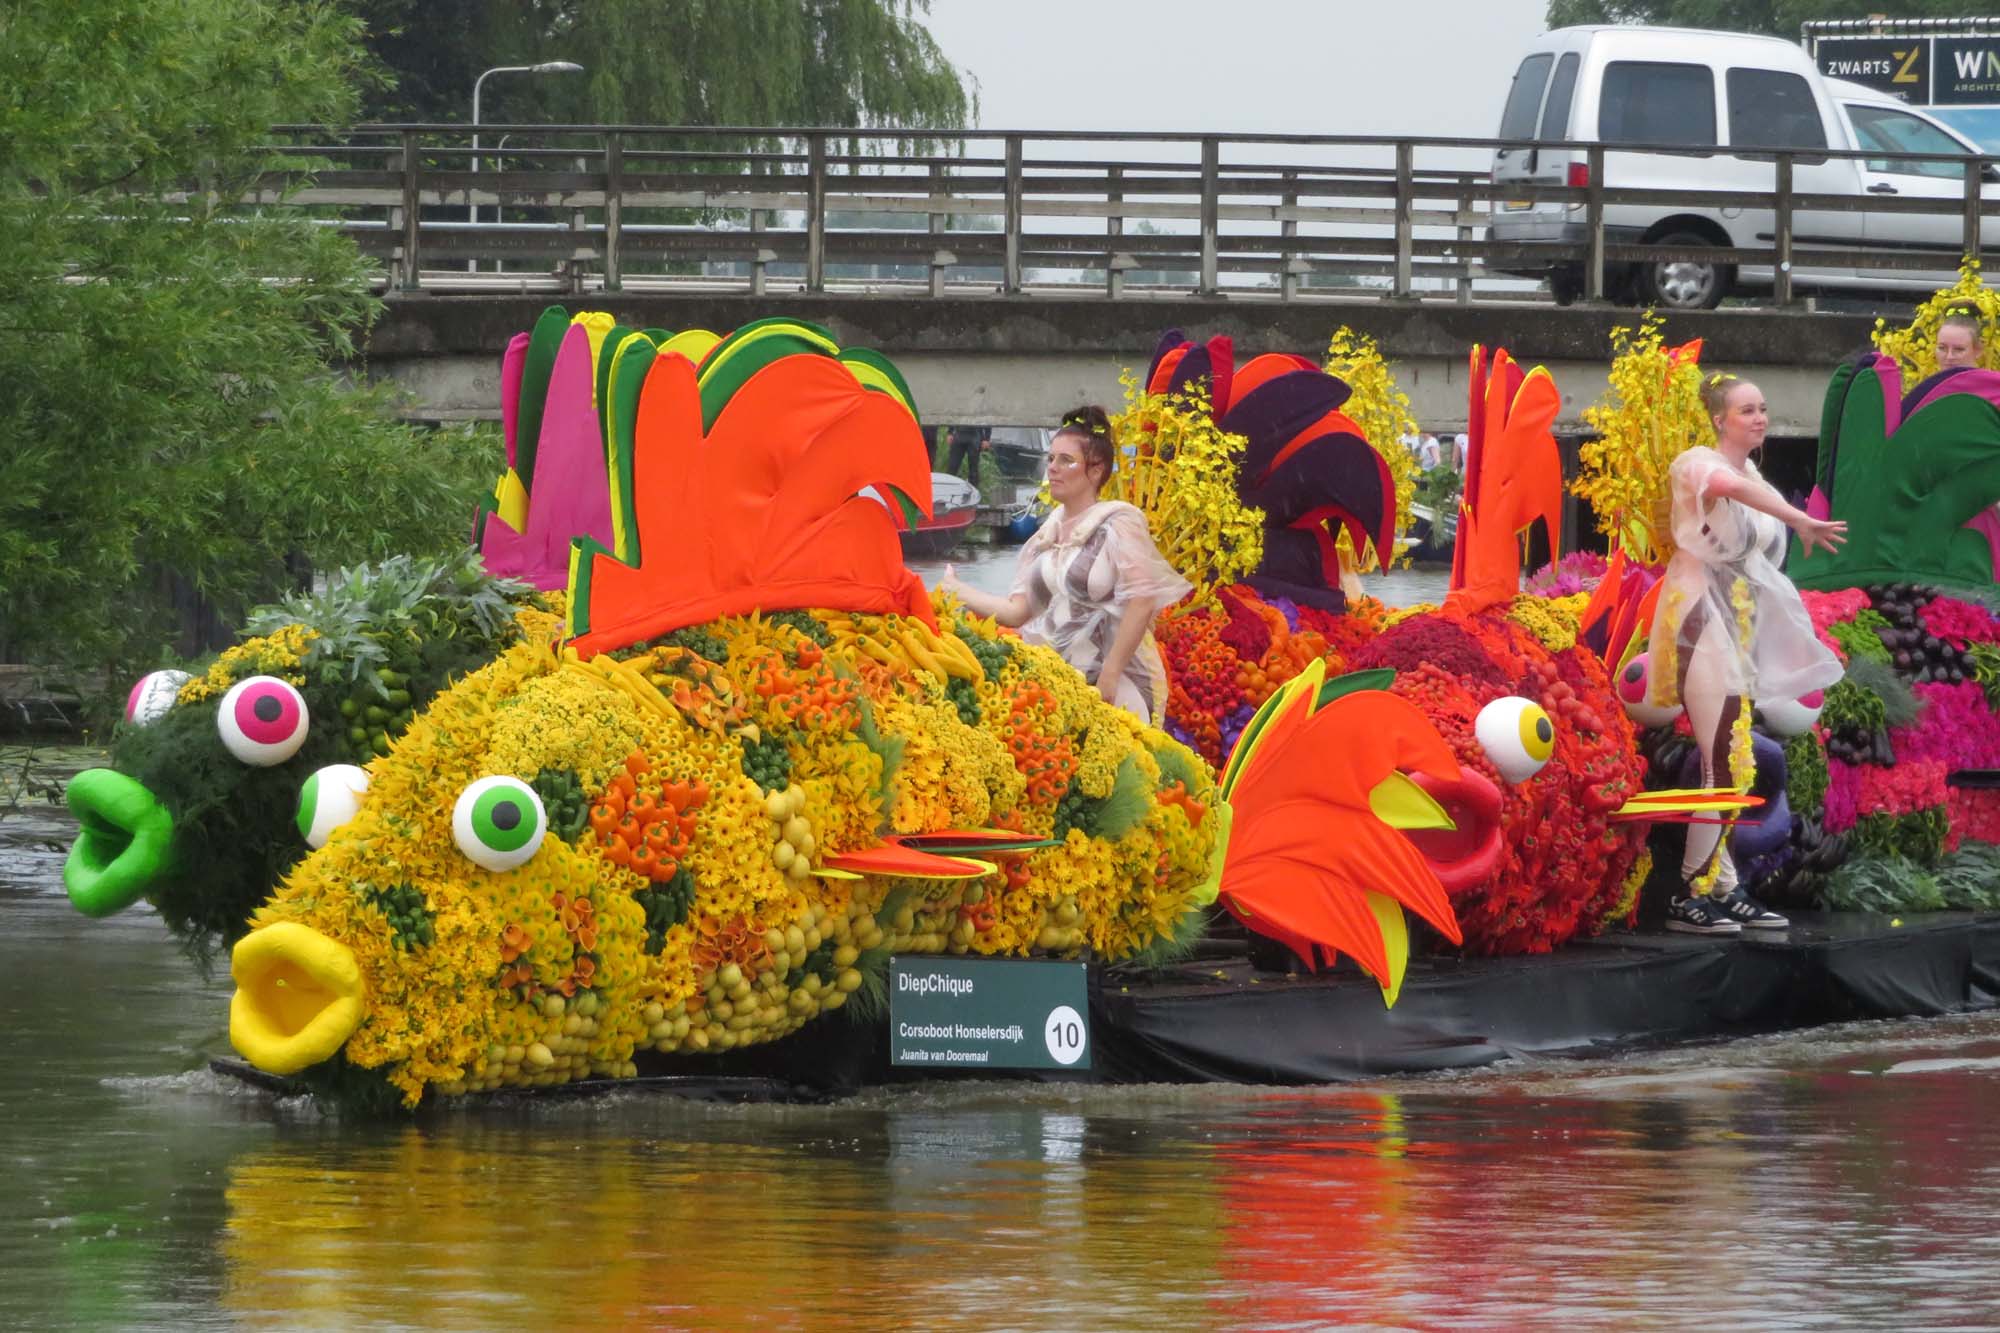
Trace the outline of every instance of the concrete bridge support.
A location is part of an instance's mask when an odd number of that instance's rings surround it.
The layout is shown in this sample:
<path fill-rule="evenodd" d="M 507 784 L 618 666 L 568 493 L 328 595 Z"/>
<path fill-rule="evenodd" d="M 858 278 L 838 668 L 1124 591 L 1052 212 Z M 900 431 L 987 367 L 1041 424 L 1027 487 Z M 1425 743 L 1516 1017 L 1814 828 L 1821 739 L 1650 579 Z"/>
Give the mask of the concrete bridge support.
<path fill-rule="evenodd" d="M 1492 302 L 1470 305 L 1373 300 L 1287 304 L 1223 299 L 963 298 L 715 294 L 711 295 L 601 295 L 564 303 L 573 309 L 608 309 L 630 326 L 727 330 L 758 317 L 789 313 L 832 328 L 843 343 L 874 348 L 893 358 L 908 379 L 926 421 L 1004 425 L 1054 424 L 1064 410 L 1083 402 L 1118 403 L 1120 370 L 1142 371 L 1160 331 L 1177 326 L 1196 339 L 1227 332 L 1242 356 L 1280 349 L 1318 356 L 1340 324 L 1375 337 L 1424 429 L 1438 433 L 1464 429 L 1466 358 L 1472 343 L 1505 347 L 1524 365 L 1546 364 L 1564 392 L 1560 432 L 1582 434 L 1582 411 L 1604 393 L 1612 327 L 1637 324 L 1637 311 Z M 413 419 L 454 420 L 497 418 L 499 359 L 510 335 L 529 326 L 552 298 L 534 295 L 419 295 L 393 298 L 366 345 L 366 373 L 393 381 L 410 393 Z M 1771 404 L 1773 437 L 1814 438 L 1827 374 L 1839 359 L 1866 346 L 1874 320 L 1865 316 L 1747 309 L 1674 316 L 1666 329 L 1671 340 L 1704 339 L 1703 363 L 1757 380 Z"/>

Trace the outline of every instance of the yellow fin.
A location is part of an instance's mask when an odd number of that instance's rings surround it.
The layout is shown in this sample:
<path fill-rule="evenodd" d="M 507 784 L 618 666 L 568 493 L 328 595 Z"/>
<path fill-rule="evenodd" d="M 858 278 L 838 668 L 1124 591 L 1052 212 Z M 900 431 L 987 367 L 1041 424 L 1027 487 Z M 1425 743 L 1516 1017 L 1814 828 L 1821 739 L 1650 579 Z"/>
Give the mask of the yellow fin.
<path fill-rule="evenodd" d="M 822 879 L 845 880 L 861 880 L 863 876 L 853 872 L 827 867 L 816 868 L 810 873 Z"/>
<path fill-rule="evenodd" d="M 1406 775 L 1400 772 L 1392 772 L 1369 792 L 1369 805 L 1376 818 L 1393 828 L 1405 830 L 1422 829 L 1455 830 L 1455 823 L 1437 801 Z"/>
<path fill-rule="evenodd" d="M 1190 896 L 1194 904 L 1204 906 L 1214 903 L 1219 895 L 1233 815 L 1233 811 L 1227 802 L 1218 796 L 1208 808 L 1215 823 L 1215 836 L 1206 878 L 1192 889 Z"/>
<path fill-rule="evenodd" d="M 524 531 L 527 525 L 528 503 L 528 493 L 519 476 L 513 469 L 509 467 L 497 483 L 494 496 L 496 516 L 517 533 Z"/>
<path fill-rule="evenodd" d="M 710 331 L 701 329 L 687 329 L 676 333 L 659 346 L 660 354 L 679 354 L 697 366 L 721 340 L 720 336 Z"/>
<path fill-rule="evenodd" d="M 1409 950 L 1407 928 L 1402 909 L 1396 901 L 1387 896 L 1370 891 L 1364 895 L 1381 931 L 1388 968 L 1388 976 L 1382 983 L 1385 1007 L 1392 1008 L 1397 1001 L 1405 974 Z"/>

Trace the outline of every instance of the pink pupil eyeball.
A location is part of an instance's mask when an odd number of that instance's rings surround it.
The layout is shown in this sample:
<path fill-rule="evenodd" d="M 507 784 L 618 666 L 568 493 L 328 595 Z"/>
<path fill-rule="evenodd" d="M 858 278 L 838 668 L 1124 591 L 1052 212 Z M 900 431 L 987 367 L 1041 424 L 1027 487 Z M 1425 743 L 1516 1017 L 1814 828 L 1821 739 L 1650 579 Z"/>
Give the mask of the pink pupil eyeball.
<path fill-rule="evenodd" d="M 237 699 L 234 713 L 239 729 L 250 739 L 262 744 L 276 744 L 286 739 L 297 725 L 299 706 L 296 695 L 289 690 L 274 689 L 267 686 L 246 692 Z"/>
<path fill-rule="evenodd" d="M 218 731 L 227 750 L 240 761 L 255 766 L 270 766 L 284 762 L 299 750 L 308 734 L 309 720 L 304 699 L 292 685 L 274 676 L 255 676 L 236 683 L 222 699 L 217 718 Z"/>
<path fill-rule="evenodd" d="M 1648 669 L 1644 654 L 1628 664 L 1620 676 L 1618 689 L 1621 699 L 1628 703 L 1639 703 L 1646 697 Z"/>

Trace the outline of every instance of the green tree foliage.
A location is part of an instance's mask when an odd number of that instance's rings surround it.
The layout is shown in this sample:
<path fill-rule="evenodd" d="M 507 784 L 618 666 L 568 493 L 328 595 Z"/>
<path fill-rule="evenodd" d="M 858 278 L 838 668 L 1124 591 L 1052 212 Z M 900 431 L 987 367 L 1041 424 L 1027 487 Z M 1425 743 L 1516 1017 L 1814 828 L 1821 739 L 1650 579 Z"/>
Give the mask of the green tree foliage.
<path fill-rule="evenodd" d="M 1549 27 L 1609 23 L 1638 23 L 1763 33 L 1797 39 L 1805 21 L 1867 18 L 1875 15 L 1890 18 L 1945 18 L 1979 16 L 1992 12 L 1992 0 L 1550 0 L 1545 17 Z"/>
<path fill-rule="evenodd" d="M 395 421 L 381 395 L 344 385 L 329 364 L 347 359 L 377 307 L 353 244 L 296 216 L 265 217 L 232 202 L 265 165 L 270 125 L 350 116 L 364 61 L 357 22 L 318 0 L 70 0 L 9 6 L 0 20 L 0 487 L 0 653 L 15 660 L 130 666 L 159 656 L 178 622 L 168 591 L 196 589 L 227 617 L 283 588 L 300 557 L 320 568 L 462 542 L 477 477 L 465 435 L 425 437 Z"/>
<path fill-rule="evenodd" d="M 370 95 L 363 112 L 369 119 L 466 120 L 473 82 L 484 68 L 567 59 L 586 67 L 584 76 L 495 78 L 482 93 L 482 120 L 721 126 L 801 126 L 955 128 L 965 124 L 972 103 L 959 73 L 945 58 L 921 21 L 929 0 L 490 0 L 353 0 L 349 7 L 368 24 L 368 48 L 395 82 Z"/>

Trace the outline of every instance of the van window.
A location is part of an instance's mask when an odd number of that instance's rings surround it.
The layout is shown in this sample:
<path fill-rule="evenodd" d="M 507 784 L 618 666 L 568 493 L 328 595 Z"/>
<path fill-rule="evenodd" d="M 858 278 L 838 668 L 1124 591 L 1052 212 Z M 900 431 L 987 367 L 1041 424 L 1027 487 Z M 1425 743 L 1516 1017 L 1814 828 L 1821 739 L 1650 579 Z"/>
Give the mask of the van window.
<path fill-rule="evenodd" d="M 1539 53 L 1528 56 L 1517 70 L 1505 107 L 1498 137 L 1504 139 L 1528 139 L 1534 135 L 1536 119 L 1553 60 L 1552 53 Z"/>
<path fill-rule="evenodd" d="M 1729 129 L 1731 146 L 1771 148 L 1826 148 L 1827 141 L 1818 106 L 1808 81 L 1797 74 L 1766 70 L 1733 68 L 1727 71 L 1725 81 L 1729 105 Z"/>
<path fill-rule="evenodd" d="M 1658 62 L 1612 62 L 1606 66 L 1600 96 L 1598 138 L 1608 143 L 1640 143 L 1709 148 L 1717 144 L 1713 74 L 1707 66 Z"/>
<path fill-rule="evenodd" d="M 1557 64 L 1549 89 L 1540 129 L 1540 138 L 1558 141 L 1568 137 L 1569 116 L 1580 59 L 1577 53 L 1571 52 L 1563 55 Z"/>
<path fill-rule="evenodd" d="M 1855 130 L 1858 145 L 1865 150 L 1888 152 L 1914 152 L 1964 155 L 1967 151 L 1964 146 L 1936 127 L 1916 116 L 1888 108 L 1850 103 L 1845 108 Z M 1884 173 L 1962 179 L 1965 170 L 1961 164 L 1952 162 L 1894 161 L 1886 159 L 1867 159 L 1868 170 Z"/>

